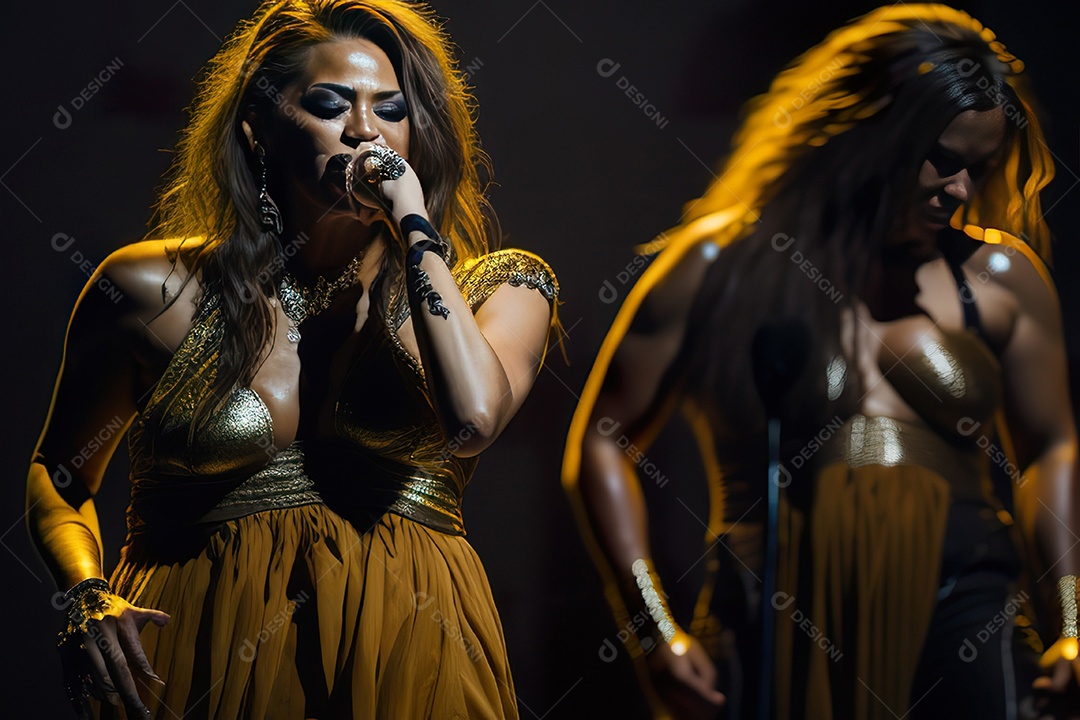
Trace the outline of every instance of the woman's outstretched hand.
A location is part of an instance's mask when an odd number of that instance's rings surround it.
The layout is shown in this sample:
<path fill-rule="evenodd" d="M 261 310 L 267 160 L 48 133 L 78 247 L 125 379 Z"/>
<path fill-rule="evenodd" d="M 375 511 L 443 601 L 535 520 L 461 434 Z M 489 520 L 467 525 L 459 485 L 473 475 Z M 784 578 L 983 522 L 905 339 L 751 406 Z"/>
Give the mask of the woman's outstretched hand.
<path fill-rule="evenodd" d="M 672 644 L 661 642 L 646 656 L 646 663 L 655 691 L 675 719 L 682 720 L 701 720 L 715 718 L 724 702 L 724 695 L 715 689 L 717 673 L 715 667 L 698 640 L 683 632 L 678 632 Z M 676 650 L 685 650 L 680 655 Z"/>
<path fill-rule="evenodd" d="M 162 628 L 170 618 L 162 611 L 137 607 L 115 594 L 109 594 L 101 610 L 85 620 L 79 629 L 64 635 L 59 646 L 64 674 L 65 689 L 79 717 L 93 717 L 88 701 L 89 693 L 102 701 L 124 706 L 129 718 L 149 717 L 150 712 L 139 695 L 135 677 L 146 678 L 142 683 L 153 690 L 151 682 L 164 687 L 164 683 L 154 672 L 147 659 L 139 637 L 142 630 L 149 621 Z"/>
<path fill-rule="evenodd" d="M 1039 717 L 1049 720 L 1080 720 L 1080 661 L 1077 638 L 1061 638 L 1044 653 L 1039 664 L 1048 673 L 1036 679 L 1033 684 L 1036 694 Z"/>

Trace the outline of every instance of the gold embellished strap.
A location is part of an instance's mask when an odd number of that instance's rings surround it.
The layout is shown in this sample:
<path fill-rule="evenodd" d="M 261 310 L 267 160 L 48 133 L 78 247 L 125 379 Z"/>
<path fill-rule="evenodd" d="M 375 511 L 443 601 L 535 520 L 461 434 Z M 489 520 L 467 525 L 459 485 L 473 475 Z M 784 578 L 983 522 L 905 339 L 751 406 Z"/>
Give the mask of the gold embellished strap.
<path fill-rule="evenodd" d="M 188 424 L 187 441 L 190 446 L 194 441 L 196 426 L 192 421 L 202 397 L 207 396 L 216 379 L 221 346 L 225 330 L 222 314 L 221 297 L 215 293 L 208 293 L 200 300 L 187 336 L 183 339 L 156 385 L 150 398 L 140 413 L 141 420 L 158 426 L 160 430 L 169 431 Z M 211 410 L 217 413 L 229 399 L 230 394 L 220 394 Z"/>
<path fill-rule="evenodd" d="M 1067 638 L 1076 638 L 1078 634 L 1077 622 L 1076 575 L 1065 575 L 1058 580 L 1058 590 L 1062 611 L 1062 629 L 1061 636 Z"/>
<path fill-rule="evenodd" d="M 463 296 L 474 311 L 502 285 L 508 283 L 513 286 L 525 286 L 539 291 L 549 301 L 554 302 L 558 296 L 559 286 L 552 268 L 537 255 L 519 249 L 507 249 L 466 260 L 453 271 Z"/>

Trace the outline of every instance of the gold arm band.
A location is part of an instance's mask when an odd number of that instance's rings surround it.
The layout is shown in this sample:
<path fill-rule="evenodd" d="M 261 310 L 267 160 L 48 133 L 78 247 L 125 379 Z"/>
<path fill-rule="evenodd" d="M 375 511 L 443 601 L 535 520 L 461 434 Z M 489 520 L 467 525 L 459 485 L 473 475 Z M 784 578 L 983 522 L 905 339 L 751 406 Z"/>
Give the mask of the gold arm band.
<path fill-rule="evenodd" d="M 1071 638 L 1076 638 L 1078 634 L 1077 621 L 1076 576 L 1072 575 L 1065 575 L 1058 580 L 1058 590 L 1062 611 L 1062 637 Z"/>
<path fill-rule="evenodd" d="M 675 636 L 678 628 L 668 609 L 659 596 L 649 567 L 645 560 L 638 558 L 632 565 L 632 571 L 646 607 L 650 615 L 657 626 L 665 642 L 670 643 Z"/>

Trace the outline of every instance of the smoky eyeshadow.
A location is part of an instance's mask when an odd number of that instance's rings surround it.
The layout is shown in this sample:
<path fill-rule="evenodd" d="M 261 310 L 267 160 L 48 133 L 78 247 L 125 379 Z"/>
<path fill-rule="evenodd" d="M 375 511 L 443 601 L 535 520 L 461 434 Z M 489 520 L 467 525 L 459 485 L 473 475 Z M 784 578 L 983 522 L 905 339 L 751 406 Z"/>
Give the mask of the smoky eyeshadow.
<path fill-rule="evenodd" d="M 328 118 L 336 116 L 348 108 L 348 102 L 335 92 L 321 87 L 312 87 L 300 97 L 300 105 L 307 111 L 317 116 Z"/>
<path fill-rule="evenodd" d="M 403 95 L 399 93 L 391 99 L 379 103 L 376 107 L 376 113 L 384 119 L 395 122 L 401 121 L 408 116 L 408 107 Z"/>

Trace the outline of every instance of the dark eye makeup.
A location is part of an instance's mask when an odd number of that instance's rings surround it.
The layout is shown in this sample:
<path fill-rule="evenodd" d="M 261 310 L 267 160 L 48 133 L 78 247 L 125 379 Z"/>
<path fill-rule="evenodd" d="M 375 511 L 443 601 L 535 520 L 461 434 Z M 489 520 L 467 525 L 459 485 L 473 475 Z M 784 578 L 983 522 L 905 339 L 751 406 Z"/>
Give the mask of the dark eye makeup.
<path fill-rule="evenodd" d="M 379 117 L 392 122 L 399 122 L 408 116 L 408 109 L 403 95 L 399 93 L 392 98 L 376 105 L 375 112 Z"/>
<path fill-rule="evenodd" d="M 299 103 L 305 110 L 320 118 L 331 119 L 340 115 L 348 110 L 356 95 L 350 88 L 324 83 L 311 86 L 302 96 Z M 399 122 L 408 116 L 408 108 L 403 94 L 399 91 L 387 94 L 381 93 L 374 107 L 375 114 L 382 119 L 392 122 Z"/>
<path fill-rule="evenodd" d="M 349 103 L 337 93 L 322 87 L 312 87 L 300 98 L 300 103 L 303 108 L 317 117 L 328 119 L 338 116 L 349 108 Z"/>

